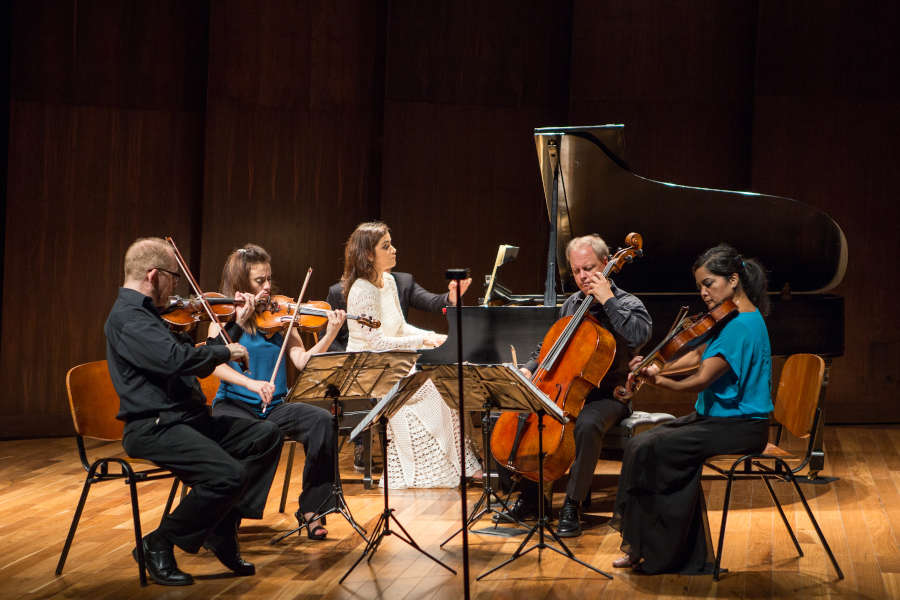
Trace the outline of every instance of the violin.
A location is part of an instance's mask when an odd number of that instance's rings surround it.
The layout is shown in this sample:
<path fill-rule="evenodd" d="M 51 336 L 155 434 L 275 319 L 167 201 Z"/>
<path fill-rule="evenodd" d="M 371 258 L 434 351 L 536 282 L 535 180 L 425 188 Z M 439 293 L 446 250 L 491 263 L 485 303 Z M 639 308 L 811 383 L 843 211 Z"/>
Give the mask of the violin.
<path fill-rule="evenodd" d="M 291 323 L 292 316 L 298 305 L 290 297 L 275 295 L 257 304 L 256 325 L 258 330 L 268 333 L 279 331 Z M 328 319 L 327 313 L 331 310 L 331 306 L 325 301 L 308 301 L 300 304 L 297 317 L 292 324 L 299 327 L 301 331 L 314 332 L 327 325 Z M 380 328 L 380 321 L 366 315 L 355 315 L 347 314 L 347 319 L 357 320 L 361 325 L 374 329 Z"/>
<path fill-rule="evenodd" d="M 613 391 L 617 399 L 624 401 L 632 397 L 645 380 L 638 374 L 646 367 L 656 364 L 662 369 L 664 365 L 676 359 L 705 342 L 720 330 L 732 318 L 738 314 L 738 308 L 732 300 L 727 299 L 706 313 L 686 317 L 687 307 L 682 308 L 672 327 L 663 339 L 632 371 L 630 380 L 623 386 L 619 386 Z"/>
<path fill-rule="evenodd" d="M 574 425 L 588 394 L 600 383 L 612 364 L 616 350 L 615 337 L 587 312 L 595 299 L 589 294 L 581 302 L 574 314 L 557 320 L 544 337 L 539 358 L 540 362 L 531 381 L 564 411 L 569 420 L 565 425 L 553 420 L 541 423 L 537 415 L 509 412 L 501 414 L 492 430 L 491 451 L 498 463 L 532 481 L 539 481 L 539 451 L 543 447 L 544 456 L 543 479 L 549 483 L 562 476 L 572 466 L 575 456 Z M 627 248 L 620 250 L 610 258 L 602 274 L 607 276 L 643 254 L 641 234 L 631 233 L 626 237 Z"/>
<path fill-rule="evenodd" d="M 257 300 L 255 317 L 257 329 L 267 335 L 284 329 L 291 320 L 292 315 L 297 305 L 290 297 L 277 295 Z M 203 306 L 203 302 L 196 298 L 184 298 L 174 295 L 159 315 L 172 329 L 181 332 L 190 332 L 199 322 L 210 320 Z M 300 327 L 301 331 L 316 332 L 327 324 L 327 314 L 332 307 L 324 301 L 312 301 L 301 304 L 294 325 Z M 208 292 L 202 295 L 218 319 L 223 322 L 233 321 L 235 314 L 235 306 L 243 306 L 243 299 L 226 297 L 222 293 Z M 347 315 L 347 319 L 354 319 L 364 326 L 376 329 L 382 324 L 378 320 L 364 315 Z"/>

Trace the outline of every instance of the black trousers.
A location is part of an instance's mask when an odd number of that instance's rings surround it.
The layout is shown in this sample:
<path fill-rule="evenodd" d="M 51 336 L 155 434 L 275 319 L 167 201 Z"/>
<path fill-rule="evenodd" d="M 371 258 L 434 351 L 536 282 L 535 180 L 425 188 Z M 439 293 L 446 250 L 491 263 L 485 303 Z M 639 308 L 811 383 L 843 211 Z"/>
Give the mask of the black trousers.
<path fill-rule="evenodd" d="M 610 398 L 600 398 L 586 403 L 575 422 L 574 435 L 576 455 L 569 473 L 566 495 L 579 502 L 586 500 L 589 496 L 594 471 L 602 450 L 602 440 L 607 431 L 631 414 L 631 406 Z M 536 482 L 523 479 L 519 486 L 526 500 L 537 500 L 538 486 Z M 501 478 L 505 477 L 501 472 Z"/>
<path fill-rule="evenodd" d="M 768 419 L 708 417 L 692 413 L 635 436 L 629 441 L 625 449 L 611 526 L 622 533 L 622 550 L 635 558 L 643 558 L 641 569 L 647 573 L 695 573 L 706 572 L 713 556 L 701 483 L 702 466 L 705 459 L 721 454 L 748 454 L 762 451 L 767 443 L 769 424 Z"/>
<path fill-rule="evenodd" d="M 280 455 L 283 437 L 276 424 L 224 416 L 213 417 L 203 410 L 193 413 L 166 411 L 155 417 L 131 421 L 124 426 L 123 446 L 129 456 L 149 460 L 174 472 L 191 490 L 173 511 L 163 519 L 158 531 L 164 538 L 190 553 L 197 552 L 208 535 L 226 518 L 261 518 Z"/>
<path fill-rule="evenodd" d="M 319 512 L 332 507 L 333 499 L 330 494 L 334 478 L 335 442 L 333 433 L 331 413 L 319 407 L 301 402 L 294 403 L 280 403 L 270 407 L 264 421 L 275 424 L 285 436 L 302 444 L 306 455 L 303 473 L 302 491 L 299 497 L 299 506 L 301 513 Z M 213 408 L 213 415 L 225 415 L 247 419 L 260 420 L 252 408 L 245 403 L 228 399 L 217 400 Z"/>

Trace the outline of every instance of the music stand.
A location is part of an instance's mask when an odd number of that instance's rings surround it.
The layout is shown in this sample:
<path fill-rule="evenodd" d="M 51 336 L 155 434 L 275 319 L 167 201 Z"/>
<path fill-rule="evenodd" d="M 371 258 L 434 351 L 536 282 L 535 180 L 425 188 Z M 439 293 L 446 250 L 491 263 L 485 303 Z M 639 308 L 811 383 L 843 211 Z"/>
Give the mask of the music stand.
<path fill-rule="evenodd" d="M 357 426 L 350 435 L 351 442 L 364 431 L 370 428 L 377 422 L 381 436 L 382 451 L 386 461 L 387 453 L 387 422 L 428 379 L 428 373 L 418 372 L 397 382 L 395 385 Z M 384 508 L 361 555 L 340 579 L 341 584 L 346 578 L 365 557 L 369 562 L 385 536 L 394 535 L 398 538 L 455 575 L 456 571 L 420 547 L 402 525 L 394 514 L 394 509 L 389 507 L 389 479 L 386 466 L 382 478 L 383 486 Z M 389 524 L 392 519 L 400 531 L 391 530 Z"/>
<path fill-rule="evenodd" d="M 538 520 L 511 557 L 499 565 L 478 576 L 475 580 L 480 580 L 533 550 L 550 549 L 610 579 L 611 575 L 577 558 L 550 525 L 545 506 L 543 469 L 544 459 L 542 432 L 544 415 L 548 415 L 563 424 L 568 421 L 561 409 L 516 368 L 512 365 L 468 365 L 470 372 L 474 375 L 481 371 L 492 376 L 480 381 L 472 375 L 465 380 L 469 385 L 466 390 L 467 398 L 471 397 L 479 386 L 483 386 L 487 392 L 504 408 L 521 412 L 534 412 L 538 417 L 539 444 L 538 453 L 539 496 L 538 501 Z M 450 370 L 457 365 L 437 365 L 427 371 L 449 405 L 453 406 L 449 397 L 453 392 L 452 382 L 456 379 L 450 376 Z M 553 546 L 545 542 L 546 533 L 549 533 L 562 549 Z M 523 551 L 529 541 L 536 532 L 539 539 L 534 545 Z"/>
<path fill-rule="evenodd" d="M 472 508 L 472 512 L 462 527 L 441 543 L 442 547 L 466 528 L 470 528 L 487 513 L 503 514 L 492 507 L 492 501 L 509 511 L 509 505 L 492 488 L 489 465 L 491 460 L 490 436 L 489 432 L 491 411 L 495 409 L 504 410 L 523 410 L 522 406 L 537 406 L 536 400 L 527 398 L 534 393 L 531 387 L 523 385 L 518 377 L 511 373 L 518 370 L 510 364 L 484 365 L 465 363 L 463 367 L 464 375 L 464 412 L 482 411 L 482 442 L 487 466 L 482 493 Z M 457 382 L 456 365 L 422 365 L 421 369 L 430 373 L 432 380 L 449 406 L 456 408 L 458 400 L 454 386 Z M 498 528 L 496 522 L 493 527 L 472 532 L 507 537 L 526 533 L 528 529 Z M 523 523 L 519 522 L 521 526 L 528 527 Z"/>
<path fill-rule="evenodd" d="M 363 539 L 367 541 L 365 529 L 355 521 L 344 497 L 339 468 L 338 439 L 340 423 L 343 413 L 343 401 L 353 399 L 378 398 L 384 395 L 412 369 L 419 356 L 412 350 L 393 350 L 378 352 L 339 352 L 318 354 L 310 358 L 285 399 L 286 402 L 312 402 L 326 398 L 331 401 L 334 461 L 334 478 L 330 494 L 315 510 L 311 522 L 335 512 L 340 513 Z M 302 524 L 272 540 L 270 544 L 274 544 L 302 529 Z"/>

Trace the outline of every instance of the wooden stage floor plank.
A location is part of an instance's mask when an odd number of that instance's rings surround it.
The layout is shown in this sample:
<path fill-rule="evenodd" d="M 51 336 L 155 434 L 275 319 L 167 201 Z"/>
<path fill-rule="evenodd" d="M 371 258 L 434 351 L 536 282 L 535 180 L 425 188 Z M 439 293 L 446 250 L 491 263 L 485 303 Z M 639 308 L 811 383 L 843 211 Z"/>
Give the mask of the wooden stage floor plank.
<path fill-rule="evenodd" d="M 92 490 L 62 577 L 53 574 L 84 478 L 72 438 L 0 441 L 0 598 L 172 598 L 377 599 L 462 598 L 461 536 L 440 549 L 439 544 L 457 529 L 460 515 L 458 490 L 399 490 L 390 494 L 398 519 L 424 550 L 461 572 L 456 577 L 395 537 L 386 537 L 370 562 L 361 562 L 342 585 L 337 582 L 362 553 L 365 543 L 339 515 L 328 518 L 329 539 L 319 542 L 309 541 L 304 533 L 270 546 L 270 539 L 293 526 L 302 465 L 296 465 L 286 514 L 277 513 L 284 464 L 282 460 L 262 521 L 246 521 L 240 532 L 243 555 L 258 565 L 256 577 L 234 578 L 206 550 L 191 556 L 176 550 L 179 565 L 198 580 L 186 588 L 140 587 L 131 553 L 133 537 L 127 487 L 118 482 L 99 485 Z M 646 598 L 900 598 L 900 426 L 846 426 L 826 428 L 826 474 L 841 478 L 831 484 L 802 486 L 847 578 L 839 582 L 795 493 L 788 484 L 773 484 L 804 551 L 799 558 L 762 482 L 736 482 L 729 514 L 723 564 L 729 571 L 718 584 L 709 576 L 647 576 L 610 566 L 620 554 L 620 537 L 609 526 L 619 463 L 601 460 L 585 535 L 564 540 L 578 558 L 615 576 L 611 581 L 551 551 L 534 551 L 479 582 L 474 578 L 509 557 L 523 539 L 469 533 L 471 596 L 479 600 L 568 599 L 582 597 L 639 600 Z M 383 507 L 381 491 L 349 482 L 345 487 L 351 510 L 360 523 L 371 531 Z M 158 523 L 171 482 L 163 480 L 139 486 L 143 528 L 150 532 Z M 724 483 L 706 477 L 703 482 L 714 543 L 720 527 Z M 121 446 L 89 443 L 92 452 L 121 453 Z M 349 447 L 342 454 L 342 473 L 353 474 Z M 558 510 L 564 495 L 556 493 L 553 504 Z M 791 448 L 800 451 L 805 441 L 797 440 Z M 468 496 L 473 503 L 480 491 L 476 489 Z M 487 518 L 476 529 L 490 527 Z"/>

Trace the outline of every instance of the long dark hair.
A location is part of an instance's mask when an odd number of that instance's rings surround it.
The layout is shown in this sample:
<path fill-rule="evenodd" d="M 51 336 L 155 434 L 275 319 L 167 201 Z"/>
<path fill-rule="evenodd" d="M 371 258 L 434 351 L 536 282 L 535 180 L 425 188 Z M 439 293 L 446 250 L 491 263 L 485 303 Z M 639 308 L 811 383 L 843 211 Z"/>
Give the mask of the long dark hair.
<path fill-rule="evenodd" d="M 770 310 L 770 303 L 767 293 L 767 276 L 764 268 L 758 259 L 752 258 L 744 258 L 734 247 L 723 243 L 705 251 L 697 258 L 692 268 L 692 273 L 704 265 L 711 273 L 728 278 L 733 273 L 738 275 L 740 284 L 745 293 L 750 300 L 759 310 L 762 315 L 768 315 Z"/>
<path fill-rule="evenodd" d="M 345 245 L 344 260 L 344 269 L 341 281 L 344 298 L 348 296 L 350 288 L 356 279 L 360 278 L 370 281 L 375 280 L 374 256 L 375 248 L 381 238 L 390 231 L 386 224 L 378 221 L 361 223 L 349 237 Z"/>

